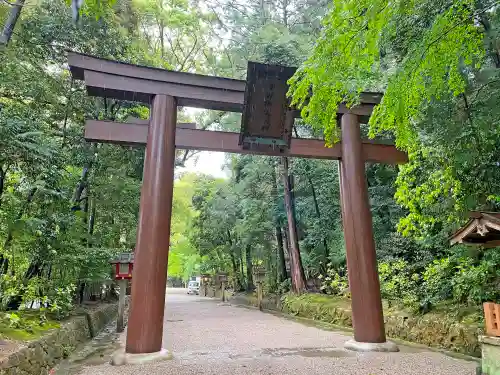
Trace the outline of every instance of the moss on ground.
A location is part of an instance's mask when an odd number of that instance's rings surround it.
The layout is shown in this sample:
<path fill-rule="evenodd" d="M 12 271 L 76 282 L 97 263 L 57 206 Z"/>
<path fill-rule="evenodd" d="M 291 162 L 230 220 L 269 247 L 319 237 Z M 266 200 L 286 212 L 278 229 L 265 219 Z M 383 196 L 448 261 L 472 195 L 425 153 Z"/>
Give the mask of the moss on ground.
<path fill-rule="evenodd" d="M 474 356 L 480 356 L 480 346 L 477 336 L 482 334 L 482 310 L 477 307 L 460 307 L 443 303 L 427 314 L 415 314 L 403 308 L 384 302 L 384 315 L 386 332 L 388 336 L 403 340 Z M 352 327 L 352 316 L 349 299 L 340 297 L 317 294 L 305 294 L 299 295 L 287 294 L 281 298 L 281 309 L 285 312 L 293 315 L 344 327 Z"/>
<path fill-rule="evenodd" d="M 425 314 L 416 314 L 408 309 L 398 305 L 390 304 L 384 300 L 383 307 L 385 315 L 412 317 L 418 317 L 423 316 L 430 318 L 452 320 L 457 323 L 469 324 L 472 325 L 477 324 L 481 325 L 483 322 L 483 313 L 481 307 L 473 306 L 458 306 L 450 303 L 444 302 L 434 307 L 433 310 Z M 350 310 L 351 302 L 349 298 L 321 294 L 307 293 L 300 295 L 287 294 L 283 298 L 284 306 L 288 308 L 290 313 L 294 313 L 299 314 L 309 310 L 313 307 L 317 309 L 316 305 L 322 305 L 330 308 L 337 308 Z"/>
<path fill-rule="evenodd" d="M 39 338 L 46 332 L 52 329 L 59 328 L 60 326 L 59 322 L 49 317 L 44 318 L 41 312 L 37 310 L 31 310 L 29 311 L 16 311 L 5 313 L 0 313 L 0 338 L 21 341 L 30 341 Z M 9 314 L 14 314 L 18 317 L 14 319 L 8 317 Z"/>

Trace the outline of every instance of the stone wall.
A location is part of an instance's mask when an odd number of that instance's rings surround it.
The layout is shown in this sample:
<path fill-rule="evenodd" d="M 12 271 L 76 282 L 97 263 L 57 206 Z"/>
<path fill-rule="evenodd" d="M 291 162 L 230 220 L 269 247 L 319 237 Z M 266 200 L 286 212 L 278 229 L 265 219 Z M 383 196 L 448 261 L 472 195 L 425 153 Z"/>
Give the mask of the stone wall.
<path fill-rule="evenodd" d="M 254 307 L 258 307 L 257 298 L 255 294 L 247 294 L 239 293 L 234 295 L 230 298 L 230 302 L 235 304 L 246 305 Z M 262 308 L 265 310 L 277 311 L 281 311 L 287 313 L 287 311 L 285 311 L 280 299 L 278 296 L 273 295 L 271 296 L 264 296 L 262 302 Z"/>
<path fill-rule="evenodd" d="M 435 315 L 431 316 L 407 316 L 389 315 L 385 314 L 384 318 L 387 336 L 438 348 L 477 357 L 481 357 L 481 345 L 479 341 L 479 336 L 484 332 L 478 325 L 467 325 L 461 324 L 444 317 L 438 320 Z"/>
<path fill-rule="evenodd" d="M 482 334 L 482 328 L 477 325 L 463 325 L 447 318 L 434 315 L 410 316 L 403 314 L 396 314 L 385 312 L 384 317 L 386 333 L 389 337 L 415 343 L 481 358 L 481 345 L 477 338 Z M 338 307 L 319 303 L 300 301 L 300 297 L 289 297 L 298 299 L 291 303 L 283 304 L 279 296 L 265 296 L 262 302 L 263 310 L 278 311 L 295 316 L 316 320 L 344 327 L 352 327 L 352 317 L 351 310 L 342 305 Z M 257 307 L 257 299 L 255 295 L 237 294 L 230 299 L 232 303 Z"/>
<path fill-rule="evenodd" d="M 23 347 L 0 362 L 0 375 L 45 375 L 49 374 L 50 369 L 64 358 L 65 358 L 79 345 L 90 339 L 98 333 L 109 322 L 116 316 L 117 310 L 117 304 L 104 304 L 96 307 L 92 310 L 72 318 L 67 322 L 63 323 L 59 329 L 49 331 L 41 338 L 28 343 Z"/>

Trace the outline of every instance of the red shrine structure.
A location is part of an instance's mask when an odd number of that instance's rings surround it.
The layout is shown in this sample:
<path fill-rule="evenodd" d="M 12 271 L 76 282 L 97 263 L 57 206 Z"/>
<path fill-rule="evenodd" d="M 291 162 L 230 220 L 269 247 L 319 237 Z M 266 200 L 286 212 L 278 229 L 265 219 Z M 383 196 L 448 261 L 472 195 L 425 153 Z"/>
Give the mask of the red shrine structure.
<path fill-rule="evenodd" d="M 391 145 L 361 139 L 360 123 L 365 123 L 383 95 L 376 93 L 362 93 L 359 105 L 351 108 L 340 104 L 338 111 L 342 135 L 340 143 L 331 148 L 326 148 L 322 139 L 303 139 L 291 137 L 294 120 L 300 113 L 291 107 L 286 96 L 288 79 L 294 72 L 295 68 L 249 63 L 246 81 L 164 70 L 112 61 L 76 53 L 69 53 L 68 60 L 73 78 L 84 81 L 88 95 L 151 104 L 149 121 L 139 121 L 124 123 L 88 120 L 85 126 L 85 139 L 92 142 L 104 142 L 131 145 L 146 145 L 146 151 L 133 275 L 132 296 L 125 352 L 132 354 L 160 352 L 162 343 L 166 280 L 169 248 L 175 158 L 175 149 L 192 149 L 277 156 L 330 159 L 340 161 L 341 204 L 352 305 L 352 310 L 355 342 L 362 344 L 377 344 L 386 342 L 371 216 L 365 172 L 365 163 L 405 163 L 408 156 Z M 185 106 L 242 113 L 241 133 L 200 130 L 189 124 L 177 124 L 177 106 Z"/>

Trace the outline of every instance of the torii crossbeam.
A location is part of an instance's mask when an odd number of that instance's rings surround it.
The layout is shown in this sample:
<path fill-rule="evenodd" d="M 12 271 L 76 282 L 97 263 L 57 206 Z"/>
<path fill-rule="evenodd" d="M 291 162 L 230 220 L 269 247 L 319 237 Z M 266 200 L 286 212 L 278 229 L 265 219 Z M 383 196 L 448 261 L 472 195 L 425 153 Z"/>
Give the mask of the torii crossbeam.
<path fill-rule="evenodd" d="M 362 93 L 360 104 L 352 109 L 340 104 L 338 112 L 341 119 L 342 143 L 326 149 L 322 140 L 292 138 L 290 131 L 298 112 L 288 107 L 284 94 L 286 90 L 286 78 L 294 72 L 287 68 L 250 63 L 247 81 L 176 72 L 122 63 L 69 52 L 69 64 L 73 77 L 84 81 L 89 95 L 140 102 L 151 104 L 150 120 L 122 123 L 88 120 L 85 127 L 85 138 L 89 141 L 135 145 L 146 144 L 146 152 L 135 258 L 130 315 L 127 334 L 126 352 L 132 354 L 160 352 L 162 344 L 164 299 L 168 258 L 175 158 L 175 149 L 192 149 L 238 153 L 340 160 L 340 177 L 342 212 L 353 316 L 354 338 L 357 343 L 377 344 L 386 342 L 370 210 L 364 162 L 401 163 L 407 162 L 407 155 L 391 145 L 362 140 L 359 124 L 370 116 L 374 106 L 380 102 L 381 94 Z M 242 132 L 238 133 L 199 130 L 185 124 L 176 124 L 178 105 L 243 113 Z"/>

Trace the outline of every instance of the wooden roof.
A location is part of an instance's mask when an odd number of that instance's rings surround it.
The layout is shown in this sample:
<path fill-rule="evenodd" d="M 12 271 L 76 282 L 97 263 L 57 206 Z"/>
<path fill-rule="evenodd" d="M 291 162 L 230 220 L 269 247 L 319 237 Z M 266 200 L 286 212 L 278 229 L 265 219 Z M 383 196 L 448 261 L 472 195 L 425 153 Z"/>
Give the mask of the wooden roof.
<path fill-rule="evenodd" d="M 451 245 L 459 244 L 482 245 L 489 247 L 493 247 L 500 246 L 500 212 L 474 211 L 470 213 L 470 218 L 467 223 L 454 233 L 449 239 Z"/>

